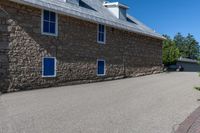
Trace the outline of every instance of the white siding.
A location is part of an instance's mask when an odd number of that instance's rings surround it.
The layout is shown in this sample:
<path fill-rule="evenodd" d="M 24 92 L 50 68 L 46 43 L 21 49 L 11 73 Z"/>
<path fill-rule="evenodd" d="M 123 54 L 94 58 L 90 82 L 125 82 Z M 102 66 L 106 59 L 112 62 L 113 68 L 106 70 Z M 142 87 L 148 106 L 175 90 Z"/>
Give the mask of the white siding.
<path fill-rule="evenodd" d="M 109 7 L 108 9 L 113 15 L 119 19 L 119 8 L 117 7 Z"/>

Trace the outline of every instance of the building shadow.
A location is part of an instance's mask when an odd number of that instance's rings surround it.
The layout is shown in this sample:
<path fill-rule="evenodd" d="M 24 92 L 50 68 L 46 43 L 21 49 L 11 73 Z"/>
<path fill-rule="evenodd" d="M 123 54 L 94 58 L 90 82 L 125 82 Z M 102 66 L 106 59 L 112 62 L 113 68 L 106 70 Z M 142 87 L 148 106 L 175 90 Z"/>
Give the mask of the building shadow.
<path fill-rule="evenodd" d="M 9 39 L 8 24 L 9 14 L 1 8 L 1 5 L 0 8 L 0 92 L 5 92 L 9 86 L 9 69 L 8 71 L 9 67 L 9 61 L 8 57 L 9 47 Z"/>

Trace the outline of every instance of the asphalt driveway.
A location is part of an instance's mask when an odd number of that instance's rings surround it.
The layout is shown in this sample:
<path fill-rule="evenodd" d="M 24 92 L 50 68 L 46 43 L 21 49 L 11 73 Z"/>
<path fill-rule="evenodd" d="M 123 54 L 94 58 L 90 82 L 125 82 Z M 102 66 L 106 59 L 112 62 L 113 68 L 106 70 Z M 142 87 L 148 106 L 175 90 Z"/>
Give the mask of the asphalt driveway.
<path fill-rule="evenodd" d="M 173 126 L 180 123 L 192 112 L 200 105 L 200 103 L 196 100 L 200 98 L 200 93 L 193 89 L 194 86 L 199 85 L 200 87 L 200 77 L 198 77 L 198 73 L 178 73 L 166 73 L 135 78 L 104 82 L 55 88 L 13 93 L 0 96 L 0 133 L 171 133 Z"/>

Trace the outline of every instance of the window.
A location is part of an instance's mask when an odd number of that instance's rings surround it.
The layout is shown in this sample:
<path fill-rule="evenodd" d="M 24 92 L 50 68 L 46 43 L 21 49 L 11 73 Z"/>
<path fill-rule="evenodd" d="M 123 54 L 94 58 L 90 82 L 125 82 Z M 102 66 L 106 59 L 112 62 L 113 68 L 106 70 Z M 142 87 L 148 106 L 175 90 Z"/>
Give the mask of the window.
<path fill-rule="evenodd" d="M 96 42 L 100 43 L 105 44 L 106 40 L 106 29 L 105 25 L 99 24 L 98 27 L 98 36 L 97 34 L 98 39 L 97 37 L 98 41 Z"/>
<path fill-rule="evenodd" d="M 57 14 L 53 12 L 45 10 L 43 10 L 42 13 L 42 29 L 41 27 L 42 31 L 42 34 L 49 35 L 57 36 Z"/>
<path fill-rule="evenodd" d="M 56 77 L 56 58 L 54 57 L 44 57 L 42 63 L 42 77 Z"/>
<path fill-rule="evenodd" d="M 105 60 L 99 59 L 97 61 L 97 76 L 105 76 Z"/>

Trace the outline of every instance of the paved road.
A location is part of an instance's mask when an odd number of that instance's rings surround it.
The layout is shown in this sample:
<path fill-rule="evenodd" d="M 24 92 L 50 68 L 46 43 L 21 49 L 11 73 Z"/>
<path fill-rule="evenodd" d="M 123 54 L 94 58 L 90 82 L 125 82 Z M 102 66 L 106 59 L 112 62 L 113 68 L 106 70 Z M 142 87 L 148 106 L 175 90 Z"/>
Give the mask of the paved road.
<path fill-rule="evenodd" d="M 0 133 L 171 133 L 172 126 L 180 123 L 192 112 L 200 105 L 197 99 L 200 98 L 200 94 L 192 88 L 196 85 L 200 85 L 200 78 L 198 77 L 198 73 L 163 73 L 149 76 L 105 82 L 90 84 L 54 88 L 7 94 L 0 97 Z"/>

